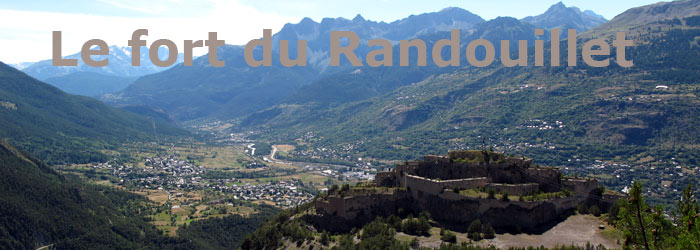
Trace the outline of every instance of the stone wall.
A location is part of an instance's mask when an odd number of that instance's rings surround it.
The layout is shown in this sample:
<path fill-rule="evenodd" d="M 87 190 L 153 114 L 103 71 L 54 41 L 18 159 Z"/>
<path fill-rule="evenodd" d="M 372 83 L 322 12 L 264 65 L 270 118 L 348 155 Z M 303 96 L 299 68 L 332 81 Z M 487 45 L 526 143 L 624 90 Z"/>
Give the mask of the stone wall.
<path fill-rule="evenodd" d="M 509 194 L 509 195 L 513 195 L 520 196 L 537 192 L 539 188 L 539 184 L 535 183 L 519 184 L 508 184 L 492 183 L 486 184 L 486 188 L 490 188 L 494 189 L 498 192 L 502 193 L 505 192 Z"/>
<path fill-rule="evenodd" d="M 375 177 L 374 182 L 376 186 L 386 186 L 384 187 L 398 186 L 399 184 L 397 180 L 396 181 L 396 176 L 394 172 L 380 172 L 375 175 Z"/>
<path fill-rule="evenodd" d="M 605 212 L 610 210 L 610 208 L 619 200 L 617 199 L 622 199 L 626 197 L 625 195 L 621 194 L 614 194 L 604 193 L 602 199 L 597 205 L 601 210 Z"/>
<path fill-rule="evenodd" d="M 408 178 L 408 183 L 414 187 L 409 191 L 397 191 L 384 193 L 372 193 L 343 197 L 332 195 L 316 201 L 315 207 L 326 219 L 322 221 L 331 221 L 335 218 L 346 223 L 370 222 L 375 216 L 387 216 L 395 213 L 401 208 L 411 211 L 428 210 L 434 219 L 448 224 L 467 226 L 472 221 L 478 218 L 483 222 L 492 224 L 494 227 L 507 230 L 535 231 L 542 227 L 556 222 L 572 213 L 580 201 L 575 197 L 567 197 L 541 201 L 505 201 L 498 199 L 481 199 L 462 195 L 451 192 L 440 192 L 434 187 L 428 188 L 420 177 Z M 485 178 L 477 180 L 471 180 L 467 183 L 483 183 Z M 456 181 L 446 181 L 440 185 L 447 185 L 460 182 Z M 347 226 L 348 231 L 351 226 Z"/>
<path fill-rule="evenodd" d="M 452 162 L 452 160 L 447 156 L 427 155 L 429 156 L 424 156 L 424 158 L 423 162 L 424 162 L 441 165 L 444 164 L 451 164 Z"/>
<path fill-rule="evenodd" d="M 398 208 L 410 203 L 411 197 L 407 192 L 401 191 L 396 192 L 380 193 L 371 193 L 358 195 L 346 196 L 330 195 L 326 198 L 317 200 L 314 205 L 317 210 L 331 216 L 335 216 L 349 220 L 365 218 L 371 218 L 376 215 L 380 215 L 385 216 L 394 213 Z"/>
<path fill-rule="evenodd" d="M 422 192 L 430 194 L 437 194 L 441 193 L 445 189 L 452 189 L 456 187 L 467 189 L 475 188 L 480 187 L 484 187 L 488 182 L 487 178 L 483 177 L 475 178 L 460 179 L 450 180 L 442 180 L 428 179 L 423 177 L 406 174 L 403 178 L 404 180 L 403 182 L 405 187 L 409 189 L 413 193 L 418 192 Z"/>
<path fill-rule="evenodd" d="M 388 174 L 381 173 L 378 177 L 379 181 L 374 181 L 379 185 L 396 185 L 405 186 L 405 175 L 419 176 L 429 179 L 449 180 L 487 177 L 489 183 L 518 184 L 539 183 L 539 189 L 545 192 L 553 192 L 560 191 L 561 185 L 561 173 L 559 169 L 555 168 L 547 168 L 533 167 L 530 160 L 515 158 L 507 158 L 498 163 L 487 164 L 483 163 L 454 162 L 451 158 L 444 156 L 425 156 L 423 161 L 411 161 L 399 164 L 393 170 L 395 181 L 385 181 L 391 178 Z"/>
<path fill-rule="evenodd" d="M 541 190 L 545 192 L 555 192 L 560 191 L 561 187 L 562 187 L 561 180 L 562 175 L 560 170 L 556 168 L 533 168 L 524 169 L 525 177 L 525 182 L 538 183 Z"/>
<path fill-rule="evenodd" d="M 568 189 L 574 192 L 576 196 L 586 199 L 585 198 L 591 195 L 592 191 L 598 188 L 598 184 L 597 180 L 591 179 L 564 178 L 561 181 L 563 187 Z"/>

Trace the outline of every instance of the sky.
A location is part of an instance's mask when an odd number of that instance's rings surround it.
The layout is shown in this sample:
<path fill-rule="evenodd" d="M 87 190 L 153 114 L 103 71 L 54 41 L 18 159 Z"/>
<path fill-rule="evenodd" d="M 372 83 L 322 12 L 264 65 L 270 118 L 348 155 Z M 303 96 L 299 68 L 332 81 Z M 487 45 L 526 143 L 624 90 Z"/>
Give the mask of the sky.
<path fill-rule="evenodd" d="M 415 14 L 438 11 L 447 7 L 461 7 L 488 20 L 500 16 L 509 16 L 519 18 L 541 14 L 560 0 L 488 0 L 353 0 L 349 1 L 328 0 L 158 0 L 0 0 L 0 61 L 8 63 L 33 62 L 51 58 L 52 31 L 62 31 L 62 55 L 77 53 L 85 41 L 92 39 L 103 39 L 110 45 L 126 46 L 134 30 L 142 28 L 149 29 L 149 35 L 145 38 L 149 44 L 158 39 L 170 39 L 182 48 L 184 40 L 206 40 L 208 32 L 217 32 L 219 39 L 225 40 L 227 44 L 245 44 L 251 39 L 262 37 L 262 29 L 269 28 L 276 32 L 286 23 L 296 23 L 306 16 L 318 21 L 325 17 L 342 17 L 351 19 L 359 13 L 367 20 L 389 22 Z M 582 10 L 591 10 L 609 19 L 631 8 L 658 2 L 660 0 L 564 0 L 565 6 L 577 6 Z M 195 55 L 206 54 L 206 48 L 195 49 Z"/>

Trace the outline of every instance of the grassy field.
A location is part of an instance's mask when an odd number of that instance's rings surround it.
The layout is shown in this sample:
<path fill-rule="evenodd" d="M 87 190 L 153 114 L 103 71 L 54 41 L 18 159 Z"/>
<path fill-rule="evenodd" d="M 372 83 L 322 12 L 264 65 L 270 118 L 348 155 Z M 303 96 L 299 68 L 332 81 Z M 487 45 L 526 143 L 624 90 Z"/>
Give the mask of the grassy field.
<path fill-rule="evenodd" d="M 276 145 L 272 145 L 277 148 L 278 152 L 290 152 L 296 149 L 294 145 L 284 144 L 278 144 Z"/>
<path fill-rule="evenodd" d="M 565 197 L 567 194 L 563 191 L 559 192 L 541 193 L 531 195 L 523 195 L 522 198 L 523 201 L 538 201 L 551 199 Z M 468 189 L 464 190 L 460 190 L 459 194 L 469 197 L 478 198 L 488 198 L 488 193 L 478 189 Z M 521 200 L 521 196 L 513 195 L 508 195 L 508 200 L 518 201 Z M 498 199 L 502 199 L 506 195 L 501 193 L 496 192 L 493 198 Z M 452 190 L 449 191 L 452 192 Z"/>
<path fill-rule="evenodd" d="M 476 189 L 469 189 L 465 190 L 460 190 L 460 195 L 462 195 L 475 198 L 486 198 L 488 197 L 488 193 L 480 191 Z M 511 200 L 517 200 L 521 197 L 513 195 L 509 195 L 508 198 Z M 502 199 L 504 195 L 502 194 L 496 193 L 494 197 L 497 199 Z"/>
<path fill-rule="evenodd" d="M 244 153 L 244 146 L 240 145 L 235 146 L 221 147 L 205 147 L 198 150 L 197 155 L 203 154 L 204 158 L 197 163 L 201 165 L 210 168 L 221 168 L 240 169 L 244 167 L 242 164 L 246 162 L 253 162 L 256 160 L 249 156 Z"/>

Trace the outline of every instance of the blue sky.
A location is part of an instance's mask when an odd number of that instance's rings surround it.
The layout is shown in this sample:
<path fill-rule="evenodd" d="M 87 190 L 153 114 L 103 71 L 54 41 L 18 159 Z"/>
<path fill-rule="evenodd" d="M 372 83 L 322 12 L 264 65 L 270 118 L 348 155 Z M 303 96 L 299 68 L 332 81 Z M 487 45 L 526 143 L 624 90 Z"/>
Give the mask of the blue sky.
<path fill-rule="evenodd" d="M 360 13 L 367 19 L 382 21 L 392 21 L 413 14 L 438 11 L 446 7 L 460 7 L 478 15 L 488 20 L 500 16 L 510 16 L 518 18 L 540 14 L 547 10 L 551 6 L 560 0 L 491 0 L 487 1 L 473 0 L 409 0 L 399 1 L 377 0 L 335 1 L 312 0 L 308 1 L 271 0 L 264 1 L 245 0 L 243 2 L 252 6 L 285 15 L 300 16 L 309 16 L 316 20 L 327 15 L 351 18 Z M 627 9 L 652 3 L 659 2 L 659 0 L 638 0 L 634 1 L 626 0 L 569 0 L 562 2 L 567 6 L 575 6 L 584 10 L 589 9 L 610 19 Z"/>
<path fill-rule="evenodd" d="M 253 7 L 262 12 L 269 12 L 285 16 L 292 16 L 300 18 L 310 17 L 316 20 L 325 17 L 341 17 L 352 18 L 357 14 L 361 14 L 368 19 L 380 21 L 391 21 L 413 14 L 437 11 L 446 7 L 458 7 L 466 9 L 487 19 L 491 19 L 500 16 L 510 16 L 518 18 L 541 13 L 560 0 L 493 0 L 487 1 L 465 0 L 433 0 L 429 1 L 421 0 L 356 0 L 352 1 L 324 0 L 239 0 L 241 4 Z M 95 15 L 138 17 L 156 16 L 161 17 L 189 16 L 194 17 L 205 15 L 215 5 L 208 1 L 162 0 L 146 1 L 124 0 L 29 0 L 25 1 L 9 0 L 1 0 L 0 9 L 90 14 Z M 659 0 L 569 0 L 562 2 L 568 6 L 575 6 L 584 10 L 589 9 L 609 19 L 629 8 L 659 2 Z"/>
<path fill-rule="evenodd" d="M 0 0 L 0 61 L 13 63 L 49 59 L 51 54 L 51 30 L 63 31 L 64 54 L 77 52 L 84 41 L 95 38 L 103 39 L 110 45 L 125 46 L 133 30 L 140 28 L 149 28 L 149 42 L 162 38 L 168 38 L 178 43 L 186 39 L 206 39 L 206 32 L 214 31 L 229 44 L 243 44 L 253 38 L 260 37 L 263 28 L 272 28 L 274 32 L 288 22 L 297 22 L 307 16 L 319 22 L 323 17 L 344 17 L 350 19 L 359 14 L 369 20 L 390 22 L 414 14 L 438 11 L 447 7 L 459 7 L 470 11 L 488 20 L 500 16 L 510 16 L 518 18 L 541 14 L 559 0 L 492 0 L 486 1 L 460 0 L 356 0 L 352 1 L 324 0 L 202 0 L 198 1 L 186 0 L 61 0 Z M 565 0 L 564 5 L 578 7 L 583 10 L 589 9 L 609 19 L 630 8 L 657 2 L 659 0 Z M 194 52 L 200 54 L 206 52 L 202 50 Z"/>

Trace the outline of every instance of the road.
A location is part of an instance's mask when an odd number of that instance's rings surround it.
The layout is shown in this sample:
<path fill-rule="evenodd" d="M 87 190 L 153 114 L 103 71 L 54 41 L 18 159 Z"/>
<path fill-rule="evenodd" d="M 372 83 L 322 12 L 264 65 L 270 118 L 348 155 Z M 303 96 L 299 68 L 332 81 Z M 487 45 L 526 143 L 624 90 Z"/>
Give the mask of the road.
<path fill-rule="evenodd" d="M 247 146 L 250 150 L 251 148 L 251 154 L 253 157 L 256 149 L 252 146 L 256 145 L 254 143 L 252 143 L 254 144 L 250 144 Z"/>
<path fill-rule="evenodd" d="M 272 148 L 272 150 L 270 156 L 271 160 L 276 160 L 275 157 L 275 155 L 277 151 L 277 147 L 273 145 Z"/>

